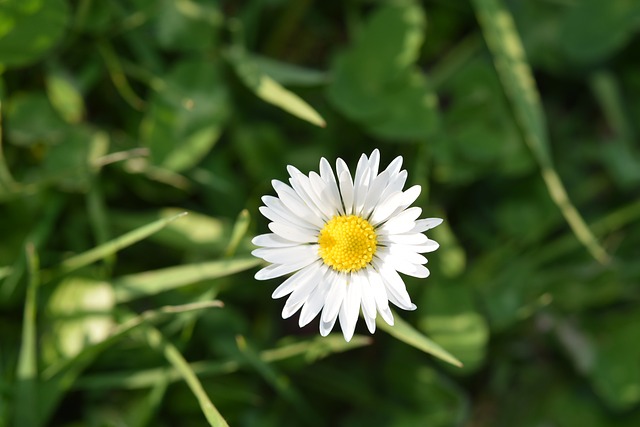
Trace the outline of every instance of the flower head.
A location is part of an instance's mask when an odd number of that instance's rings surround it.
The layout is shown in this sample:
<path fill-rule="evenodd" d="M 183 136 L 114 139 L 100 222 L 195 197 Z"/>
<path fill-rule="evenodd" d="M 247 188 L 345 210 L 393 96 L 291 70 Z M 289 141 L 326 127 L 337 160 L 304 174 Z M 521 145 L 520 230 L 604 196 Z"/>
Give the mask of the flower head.
<path fill-rule="evenodd" d="M 301 309 L 299 324 L 302 328 L 320 314 L 320 332 L 323 337 L 331 331 L 338 318 L 346 341 L 352 339 L 360 310 L 370 332 L 374 332 L 378 313 L 391 326 L 394 322 L 389 302 L 404 310 L 413 310 L 417 307 L 412 303 L 400 273 L 419 278 L 427 278 L 429 271 L 424 265 L 428 260 L 420 254 L 436 250 L 439 244 L 422 233 L 442 223 L 440 218 L 418 219 L 422 211 L 419 207 L 409 207 L 421 193 L 418 185 L 403 191 L 408 172 L 401 170 L 402 157 L 398 157 L 383 171 L 379 173 L 379 152 L 376 148 L 369 157 L 364 154 L 359 158 L 354 179 L 343 159 L 337 159 L 335 175 L 328 161 L 322 157 L 320 164 L 320 173 L 312 172 L 307 176 L 292 166 L 288 166 L 290 186 L 280 181 L 271 181 L 278 197 L 264 196 L 260 212 L 270 220 L 269 229 L 273 232 L 255 237 L 252 242 L 259 247 L 252 254 L 272 264 L 257 272 L 256 279 L 265 280 L 292 274 L 272 294 L 273 299 L 289 295 L 281 316 L 286 319 Z"/>

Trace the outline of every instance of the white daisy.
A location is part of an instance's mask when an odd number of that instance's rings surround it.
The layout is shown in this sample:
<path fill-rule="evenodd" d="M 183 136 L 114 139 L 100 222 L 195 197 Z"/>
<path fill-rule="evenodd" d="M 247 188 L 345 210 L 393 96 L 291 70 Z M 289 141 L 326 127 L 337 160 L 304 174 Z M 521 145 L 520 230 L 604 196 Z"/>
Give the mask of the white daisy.
<path fill-rule="evenodd" d="M 337 159 L 335 175 L 328 161 L 322 157 L 320 164 L 320 174 L 313 172 L 306 176 L 293 166 L 288 166 L 290 186 L 278 180 L 271 181 L 278 197 L 264 196 L 260 212 L 271 221 L 269 227 L 272 233 L 256 236 L 252 242 L 259 247 L 252 254 L 272 264 L 257 272 L 255 279 L 266 280 L 294 273 L 273 292 L 274 299 L 289 295 L 282 313 L 283 318 L 288 318 L 301 309 L 299 324 L 302 328 L 320 314 L 320 332 L 323 337 L 329 334 L 338 318 L 346 341 L 352 339 L 360 310 L 370 332 L 375 332 L 375 320 L 378 313 L 391 326 L 394 322 L 389 302 L 405 310 L 413 310 L 417 307 L 412 303 L 400 273 L 419 278 L 427 278 L 429 271 L 424 265 L 428 260 L 420 254 L 436 250 L 439 244 L 422 233 L 442 223 L 440 218 L 417 219 L 421 213 L 420 207 L 408 207 L 418 198 L 421 188 L 417 185 L 403 191 L 407 176 L 406 170 L 401 170 L 402 157 L 398 157 L 382 172 L 378 174 L 380 153 L 376 148 L 368 159 L 364 153 L 358 161 L 354 180 L 345 162 L 341 159 Z"/>

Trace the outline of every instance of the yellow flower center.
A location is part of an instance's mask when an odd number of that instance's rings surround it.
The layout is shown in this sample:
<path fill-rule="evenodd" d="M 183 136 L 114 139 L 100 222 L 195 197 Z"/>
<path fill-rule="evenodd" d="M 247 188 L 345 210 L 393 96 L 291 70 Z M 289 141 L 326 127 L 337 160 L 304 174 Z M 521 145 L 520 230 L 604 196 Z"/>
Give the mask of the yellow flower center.
<path fill-rule="evenodd" d="M 346 273 L 357 271 L 367 266 L 371 261 L 376 251 L 377 243 L 376 235 L 373 226 L 366 220 L 359 216 L 353 215 L 346 216 L 335 216 L 325 224 L 318 237 L 319 253 L 325 263 L 337 271 Z"/>

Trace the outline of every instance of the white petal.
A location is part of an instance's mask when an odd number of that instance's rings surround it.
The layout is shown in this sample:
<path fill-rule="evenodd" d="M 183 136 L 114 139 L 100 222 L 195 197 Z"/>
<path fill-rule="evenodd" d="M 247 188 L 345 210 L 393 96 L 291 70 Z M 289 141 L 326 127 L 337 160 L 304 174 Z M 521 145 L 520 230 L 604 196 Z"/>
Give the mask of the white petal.
<path fill-rule="evenodd" d="M 397 192 L 390 195 L 387 199 L 381 200 L 372 213 L 370 222 L 374 227 L 385 221 L 393 214 L 404 201 L 404 194 L 401 192 Z"/>
<path fill-rule="evenodd" d="M 375 317 L 371 317 L 366 315 L 363 315 L 364 318 L 368 329 L 371 334 L 372 334 L 375 332 L 376 328 L 376 324 Z"/>
<path fill-rule="evenodd" d="M 284 264 L 286 265 L 274 264 L 270 265 L 258 271 L 255 275 L 255 280 L 266 280 L 282 276 L 293 272 L 306 267 L 310 263 L 301 263 L 299 264 Z"/>
<path fill-rule="evenodd" d="M 263 196 L 262 200 L 265 206 L 259 208 L 261 213 L 266 217 L 272 221 L 280 222 L 297 225 L 298 226 L 309 229 L 319 229 L 317 227 L 305 219 L 299 217 L 288 209 L 278 198 L 271 196 Z"/>
<path fill-rule="evenodd" d="M 254 237 L 251 242 L 256 246 L 269 247 L 275 248 L 278 247 L 283 247 L 296 246 L 300 244 L 297 242 L 291 241 L 273 233 L 266 234 L 260 235 Z"/>
<path fill-rule="evenodd" d="M 262 248 L 256 249 L 251 252 L 254 256 L 261 258 L 268 262 L 279 264 L 292 263 L 299 263 L 307 261 L 312 262 L 319 258 L 318 251 L 318 245 L 298 245 L 298 246 L 279 248 Z"/>
<path fill-rule="evenodd" d="M 290 317 L 294 314 L 303 306 L 304 302 L 304 300 L 298 301 L 291 300 L 291 298 L 289 298 L 285 304 L 281 315 L 283 319 L 286 319 Z"/>
<path fill-rule="evenodd" d="M 294 214 L 298 217 L 303 219 L 318 227 L 323 227 L 324 222 L 317 212 L 316 212 L 303 201 L 293 188 L 278 180 L 272 180 L 272 184 L 279 198 L 286 207 Z"/>
<path fill-rule="evenodd" d="M 349 342 L 353 336 L 359 313 L 361 302 L 361 287 L 359 281 L 352 281 L 347 284 L 347 292 L 339 313 L 339 320 L 344 337 L 347 342 Z"/>
<path fill-rule="evenodd" d="M 271 222 L 268 226 L 271 231 L 285 239 L 301 243 L 316 243 L 318 239 L 318 234 L 313 232 L 310 230 L 299 227 L 278 222 Z"/>
<path fill-rule="evenodd" d="M 329 184 L 324 181 L 317 173 L 311 172 L 309 177 L 312 188 L 319 200 L 318 206 L 322 211 L 325 216 L 329 219 L 338 214 L 342 210 L 339 194 L 336 187 L 335 195 L 331 190 Z"/>
<path fill-rule="evenodd" d="M 412 233 L 410 234 L 388 234 L 380 235 L 378 241 L 384 244 L 387 243 L 393 243 L 405 245 L 422 245 L 426 244 L 430 241 L 424 234 L 418 233 Z"/>
<path fill-rule="evenodd" d="M 393 267 L 374 259 L 374 264 L 380 273 L 380 275 L 387 291 L 387 296 L 389 300 L 399 307 L 408 310 L 413 306 L 405 285 L 402 279 L 398 274 Z"/>
<path fill-rule="evenodd" d="M 287 304 L 296 305 L 300 302 L 305 303 L 308 299 L 311 294 L 321 283 L 323 276 L 323 271 L 320 269 L 315 269 L 313 273 L 307 276 L 305 281 L 298 282 L 294 290 L 291 294 L 288 299 Z"/>
<path fill-rule="evenodd" d="M 369 168 L 371 171 L 371 179 L 375 178 L 378 174 L 380 158 L 380 153 L 378 149 L 374 149 L 370 156 L 369 161 Z"/>
<path fill-rule="evenodd" d="M 311 209 L 316 215 L 320 217 L 326 222 L 326 221 L 331 218 L 324 214 L 324 210 L 321 208 L 322 202 L 316 194 L 311 185 L 309 178 L 293 166 L 289 165 L 287 169 L 291 176 L 290 183 L 297 194 L 305 203 L 307 207 Z"/>
<path fill-rule="evenodd" d="M 352 179 L 348 171 L 349 170 L 340 172 L 339 178 L 340 190 L 345 211 L 346 215 L 350 215 L 353 213 L 354 197 L 354 189 Z"/>
<path fill-rule="evenodd" d="M 354 281 L 360 281 L 361 290 L 362 308 L 364 318 L 370 317 L 375 320 L 376 314 L 376 304 L 374 294 L 373 296 L 372 286 L 367 279 L 366 273 L 358 272 L 352 274 Z"/>
<path fill-rule="evenodd" d="M 388 184 L 388 177 L 389 179 L 388 172 L 384 171 L 374 179 L 371 184 L 364 203 L 362 214 L 365 218 L 368 218 L 373 210 L 378 204 L 381 198 L 383 191 Z"/>
<path fill-rule="evenodd" d="M 436 241 L 428 239 L 426 240 L 428 241 L 422 244 L 411 246 L 412 249 L 419 253 L 423 253 L 432 252 L 438 249 L 439 245 Z"/>
<path fill-rule="evenodd" d="M 337 206 L 340 213 L 343 214 L 344 212 L 335 176 L 331 167 L 328 162 L 325 158 L 321 158 L 320 163 L 320 176 L 327 185 L 328 190 L 334 203 L 337 199 Z"/>
<path fill-rule="evenodd" d="M 331 286 L 326 298 L 322 313 L 322 320 L 326 322 L 337 316 L 346 294 L 346 277 L 341 274 L 335 273 L 333 274 L 329 274 L 329 277 L 333 276 Z"/>
<path fill-rule="evenodd" d="M 370 173 L 369 169 L 366 169 L 362 179 L 362 182 L 354 184 L 354 214 L 361 215 L 365 204 L 365 200 L 367 196 L 369 189 L 369 177 Z"/>
<path fill-rule="evenodd" d="M 394 323 L 394 320 L 393 315 L 389 307 L 387 305 L 387 307 L 380 309 L 379 307 L 379 312 L 386 323 L 393 327 Z"/>
<path fill-rule="evenodd" d="M 371 288 L 370 288 L 375 300 L 378 312 L 380 312 L 383 317 L 388 324 L 393 324 L 392 315 L 391 318 L 391 323 L 388 321 L 390 312 L 389 309 L 387 292 L 379 272 L 378 272 L 372 268 L 367 268 L 367 278 Z"/>
<path fill-rule="evenodd" d="M 335 316 L 327 321 L 321 320 L 319 325 L 320 331 L 321 336 L 325 337 L 330 333 L 334 326 L 337 318 L 337 313 Z"/>
<path fill-rule="evenodd" d="M 325 281 L 320 283 L 311 294 L 308 298 L 302 309 L 299 320 L 299 326 L 304 327 L 314 319 L 321 311 L 324 305 L 327 293 L 328 293 L 329 287 Z"/>
<path fill-rule="evenodd" d="M 416 224 L 412 232 L 424 232 L 430 229 L 434 228 L 442 223 L 444 219 L 436 218 L 428 218 L 424 219 L 416 220 Z"/>
<path fill-rule="evenodd" d="M 379 228 L 382 230 L 391 234 L 408 232 L 414 228 L 415 224 L 415 220 L 419 217 L 422 212 L 422 209 L 418 207 L 413 207 L 403 211 L 392 217 Z"/>
<path fill-rule="evenodd" d="M 287 279 L 275 289 L 272 295 L 272 299 L 277 299 L 289 294 L 295 289 L 298 283 L 303 282 L 308 280 L 308 278 L 315 274 L 322 263 L 319 262 L 302 269 L 291 276 Z"/>

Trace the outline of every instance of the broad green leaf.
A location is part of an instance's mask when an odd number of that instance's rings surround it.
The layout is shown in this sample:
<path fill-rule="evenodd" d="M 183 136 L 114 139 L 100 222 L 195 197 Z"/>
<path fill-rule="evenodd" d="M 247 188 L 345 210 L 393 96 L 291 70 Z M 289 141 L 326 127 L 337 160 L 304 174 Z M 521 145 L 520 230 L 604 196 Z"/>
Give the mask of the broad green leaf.
<path fill-rule="evenodd" d="M 62 360 L 58 363 L 49 366 L 42 372 L 41 399 L 38 412 L 40 425 L 45 425 L 58 403 L 80 375 L 95 358 L 117 341 L 143 325 L 147 325 L 151 323 L 178 313 L 212 308 L 213 307 L 221 307 L 220 301 L 210 301 L 200 304 L 189 304 L 181 306 L 168 306 L 155 310 L 150 310 L 136 316 L 132 316 L 126 321 L 112 329 L 110 335 L 103 340 L 84 347 L 81 352 L 71 358 Z"/>
<path fill-rule="evenodd" d="M 473 3 L 487 43 L 493 55 L 494 62 L 506 94 L 511 103 L 522 130 L 525 140 L 539 164 L 543 178 L 548 188 L 550 196 L 559 207 L 576 236 L 596 260 L 604 264 L 609 262 L 609 256 L 599 243 L 570 200 L 562 182 L 553 165 L 549 150 L 549 140 L 544 113 L 531 69 L 526 59 L 525 53 L 511 15 L 500 0 L 474 0 Z"/>
<path fill-rule="evenodd" d="M 431 140 L 430 147 L 435 155 L 434 170 L 439 181 L 450 183 L 465 183 L 477 179 L 488 172 L 499 172 L 508 176 L 521 175 L 535 167 L 535 162 L 527 148 L 522 142 L 518 127 L 513 119 L 498 78 L 490 61 L 484 57 L 476 57 L 454 72 L 441 87 L 440 93 L 448 99 L 448 106 L 442 115 L 442 137 Z"/>
<path fill-rule="evenodd" d="M 377 324 L 379 328 L 384 330 L 392 336 L 403 342 L 412 346 L 441 360 L 458 367 L 463 367 L 462 363 L 439 345 L 424 335 L 412 326 L 396 315 L 394 315 L 394 326 L 388 325 L 385 321 L 378 319 Z"/>
<path fill-rule="evenodd" d="M 205 51 L 213 49 L 217 43 L 218 32 L 224 19 L 216 4 L 205 0 L 161 0 L 159 7 L 159 14 L 155 28 L 160 46 L 166 49 L 185 51 Z"/>
<path fill-rule="evenodd" d="M 226 87 L 222 80 L 220 65 L 215 62 L 207 60 L 185 60 L 177 63 L 171 71 L 164 77 L 165 87 L 152 97 L 150 107 L 142 126 L 142 140 L 150 148 L 152 163 L 175 172 L 180 172 L 195 166 L 203 157 L 207 155 L 220 136 L 230 113 L 230 106 Z"/>
<path fill-rule="evenodd" d="M 47 326 L 49 334 L 49 354 L 44 355 L 50 362 L 73 357 L 80 353 L 86 346 L 102 341 L 108 337 L 114 325 L 112 317 L 112 312 L 115 302 L 113 290 L 109 283 L 78 276 L 71 276 L 58 283 L 47 303 Z"/>
<path fill-rule="evenodd" d="M 424 308 L 424 313 L 419 324 L 422 330 L 435 342 L 446 348 L 458 357 L 464 365 L 462 369 L 467 373 L 472 372 L 479 368 L 484 360 L 489 336 L 488 326 L 483 316 L 475 310 L 471 292 L 469 288 L 461 284 L 443 281 L 429 284 L 420 306 Z"/>
<path fill-rule="evenodd" d="M 8 100 L 5 123 L 8 143 L 21 146 L 31 146 L 36 144 L 51 145 L 60 143 L 66 136 L 70 126 L 63 121 L 53 108 L 45 95 L 38 92 L 19 93 Z"/>
<path fill-rule="evenodd" d="M 348 117 L 359 122 L 369 131 L 384 138 L 406 140 L 420 139 L 433 134 L 438 125 L 437 100 L 425 77 L 414 64 L 417 60 L 424 35 L 425 17 L 421 7 L 414 2 L 406 1 L 383 6 L 372 13 L 365 26 L 348 48 L 337 56 L 332 65 L 333 78 L 328 88 L 328 95 L 331 102 Z"/>
<path fill-rule="evenodd" d="M 120 303 L 145 296 L 152 295 L 203 281 L 226 276 L 255 267 L 261 262 L 255 258 L 235 258 L 194 264 L 188 264 L 124 276 L 116 279 L 112 282 L 116 293 L 116 300 Z"/>
<path fill-rule="evenodd" d="M 60 264 L 59 269 L 61 272 L 66 273 L 83 267 L 117 252 L 149 236 L 163 228 L 173 221 L 185 215 L 186 211 L 172 217 L 155 221 L 127 233 L 87 251 L 69 258 L 65 260 Z"/>
<path fill-rule="evenodd" d="M 77 123 L 81 121 L 85 114 L 85 108 L 83 99 L 76 83 L 70 75 L 58 68 L 54 68 L 47 73 L 46 80 L 46 87 L 48 96 L 51 103 L 64 120 L 70 123 Z"/>
<path fill-rule="evenodd" d="M 66 0 L 5 0 L 0 3 L 0 64 L 8 67 L 27 65 L 38 60 L 60 41 L 67 29 L 69 20 L 69 8 Z"/>
<path fill-rule="evenodd" d="M 295 116 L 321 127 L 326 126 L 326 122 L 318 112 L 305 101 L 297 95 L 284 87 L 260 68 L 260 63 L 253 60 L 241 47 L 237 46 L 228 51 L 227 57 L 230 61 L 240 79 L 254 94 L 265 101 L 282 109 Z"/>
<path fill-rule="evenodd" d="M 607 1 L 593 0 L 581 0 L 569 9 L 563 21 L 563 27 L 558 39 L 565 51 L 572 60 L 579 63 L 594 63 L 610 56 L 630 41 L 633 35 L 637 30 L 640 17 L 640 4 L 635 0 L 611 0 Z"/>
<path fill-rule="evenodd" d="M 618 411 L 624 411 L 636 407 L 640 401 L 640 366 L 637 362 L 640 358 L 640 343 L 637 338 L 640 334 L 640 313 L 633 309 L 627 309 L 588 319 L 586 330 L 591 350 L 594 354 L 593 363 L 587 367 L 587 373 L 595 390 L 611 409 Z"/>

